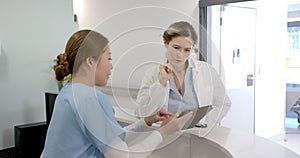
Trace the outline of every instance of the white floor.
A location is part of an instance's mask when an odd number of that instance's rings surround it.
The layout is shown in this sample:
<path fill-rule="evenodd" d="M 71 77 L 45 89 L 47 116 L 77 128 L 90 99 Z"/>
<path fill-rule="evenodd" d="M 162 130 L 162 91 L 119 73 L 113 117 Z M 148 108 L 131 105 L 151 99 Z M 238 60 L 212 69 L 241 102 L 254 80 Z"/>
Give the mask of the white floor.
<path fill-rule="evenodd" d="M 278 142 L 280 144 L 288 148 L 296 153 L 300 156 L 300 125 L 297 120 L 297 119 L 293 113 L 290 113 L 286 118 L 286 135 L 285 140 Z"/>
<path fill-rule="evenodd" d="M 286 139 L 284 141 L 278 142 L 280 144 L 288 148 L 296 153 L 300 156 L 300 133 L 287 133 L 286 135 Z"/>

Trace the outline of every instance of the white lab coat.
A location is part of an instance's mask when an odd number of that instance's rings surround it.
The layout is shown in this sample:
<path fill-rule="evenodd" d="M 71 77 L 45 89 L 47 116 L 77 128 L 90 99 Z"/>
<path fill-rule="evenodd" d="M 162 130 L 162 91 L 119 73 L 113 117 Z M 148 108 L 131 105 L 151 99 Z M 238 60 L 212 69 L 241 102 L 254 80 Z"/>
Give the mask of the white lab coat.
<path fill-rule="evenodd" d="M 219 122 L 226 114 L 231 106 L 231 102 L 228 96 L 227 96 L 225 88 L 217 73 L 213 67 L 207 63 L 199 60 L 191 59 L 191 64 L 195 64 L 192 69 L 193 84 L 198 100 L 199 106 L 212 105 L 213 109 L 199 122 L 207 124 L 215 124 Z M 168 81 L 165 87 L 160 84 L 159 80 L 160 76 L 159 65 L 157 65 L 147 71 L 141 84 L 137 97 L 137 103 L 140 107 L 136 110 L 137 116 L 143 117 L 151 114 L 159 107 L 163 107 L 168 110 L 169 92 L 170 86 Z"/>

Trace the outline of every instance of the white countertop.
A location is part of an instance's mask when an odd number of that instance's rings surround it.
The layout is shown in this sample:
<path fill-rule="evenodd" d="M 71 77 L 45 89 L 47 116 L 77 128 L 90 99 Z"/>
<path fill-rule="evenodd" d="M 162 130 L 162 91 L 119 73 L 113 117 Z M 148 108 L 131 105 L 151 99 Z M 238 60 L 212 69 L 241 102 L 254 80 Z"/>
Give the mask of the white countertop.
<path fill-rule="evenodd" d="M 295 153 L 287 148 L 268 139 L 263 138 L 255 135 L 243 132 L 236 131 L 229 128 L 220 126 L 216 126 L 204 137 L 218 144 L 228 151 L 234 158 L 300 158 L 300 156 Z M 201 129 L 194 128 L 187 131 L 186 132 L 194 134 L 198 134 Z"/>
<path fill-rule="evenodd" d="M 251 134 L 230 129 L 230 128 L 220 126 L 216 126 L 208 132 L 209 133 L 204 135 L 203 132 L 206 129 L 197 128 L 189 129 L 184 132 L 192 134 L 202 136 L 207 139 L 214 142 L 224 149 L 228 151 L 234 158 L 300 158 L 300 155 L 298 155 L 292 151 L 285 147 L 270 140 Z M 116 114 L 116 118 L 120 121 L 128 123 L 131 123 L 137 120 L 137 119 L 123 111 L 131 113 L 129 109 L 124 110 L 118 109 L 120 108 L 115 108 Z"/>

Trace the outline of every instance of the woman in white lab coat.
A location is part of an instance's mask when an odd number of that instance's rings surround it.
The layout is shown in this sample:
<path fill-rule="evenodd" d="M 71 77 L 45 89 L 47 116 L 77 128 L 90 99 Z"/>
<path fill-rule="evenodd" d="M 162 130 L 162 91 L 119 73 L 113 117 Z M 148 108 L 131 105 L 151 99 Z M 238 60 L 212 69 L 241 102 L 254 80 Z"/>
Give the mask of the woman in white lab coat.
<path fill-rule="evenodd" d="M 166 64 L 157 65 L 149 69 L 146 73 L 141 84 L 136 101 L 140 107 L 136 110 L 138 117 L 144 117 L 150 115 L 158 108 L 163 107 L 168 111 L 174 113 L 189 110 L 208 105 L 212 105 L 213 108 L 201 122 L 206 125 L 213 125 L 219 122 L 226 114 L 231 106 L 231 101 L 227 95 L 223 84 L 214 68 L 212 66 L 205 62 L 197 60 L 191 57 L 194 47 L 197 42 L 197 35 L 192 25 L 184 21 L 172 23 L 163 34 L 164 43 L 166 50 L 166 56 L 167 60 Z"/>

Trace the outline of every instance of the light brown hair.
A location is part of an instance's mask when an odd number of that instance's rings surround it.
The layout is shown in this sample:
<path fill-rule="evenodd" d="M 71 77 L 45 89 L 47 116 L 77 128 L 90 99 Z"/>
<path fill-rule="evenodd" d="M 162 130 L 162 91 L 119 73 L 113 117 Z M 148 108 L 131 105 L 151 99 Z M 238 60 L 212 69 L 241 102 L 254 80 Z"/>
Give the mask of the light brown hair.
<path fill-rule="evenodd" d="M 190 37 L 193 41 L 193 45 L 196 44 L 198 39 L 197 34 L 193 27 L 190 23 L 184 21 L 180 21 L 172 24 L 168 27 L 166 31 L 164 31 L 163 36 L 164 43 L 169 44 L 170 41 L 174 38 L 180 36 L 186 37 Z"/>
<path fill-rule="evenodd" d="M 95 31 L 89 30 L 81 30 L 76 32 L 71 36 L 67 42 L 65 49 L 65 51 L 63 54 L 59 54 L 56 59 L 56 65 L 54 65 L 54 69 L 57 81 L 62 81 L 64 78 L 70 74 L 77 73 L 78 69 L 82 63 L 86 58 L 91 57 L 98 59 L 102 54 L 109 41 L 106 37 L 99 33 Z"/>

